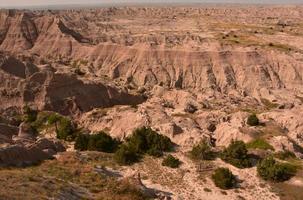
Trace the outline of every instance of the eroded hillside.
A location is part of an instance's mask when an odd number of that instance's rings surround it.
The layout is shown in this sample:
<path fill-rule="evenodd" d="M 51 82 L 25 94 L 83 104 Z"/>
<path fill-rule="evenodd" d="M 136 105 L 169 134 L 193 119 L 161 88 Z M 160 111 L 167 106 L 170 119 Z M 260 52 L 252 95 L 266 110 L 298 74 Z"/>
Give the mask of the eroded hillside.
<path fill-rule="evenodd" d="M 118 199 L 146 198 L 146 191 L 152 190 L 152 198 L 195 199 L 253 199 L 261 194 L 263 199 L 294 199 L 303 194 L 298 192 L 303 186 L 302 169 L 298 167 L 296 175 L 284 183 L 265 182 L 259 176 L 256 169 L 256 163 L 270 155 L 277 155 L 291 151 L 291 159 L 284 160 L 300 167 L 303 156 L 303 13 L 302 6 L 225 6 L 212 7 L 133 7 L 54 11 L 0 10 L 0 166 L 25 166 L 43 162 L 40 167 L 8 171 L 16 181 L 20 175 L 31 176 L 32 170 L 39 170 L 38 180 L 30 180 L 29 189 L 42 180 L 52 182 L 50 188 L 40 188 L 44 195 L 56 190 L 53 197 L 58 199 L 81 198 L 98 199 L 108 195 Z M 74 151 L 74 144 L 78 134 L 104 131 L 122 142 L 139 127 L 149 127 L 167 137 L 175 144 L 174 156 L 180 159 L 182 164 L 179 169 L 171 169 L 161 166 L 161 158 L 146 156 L 137 164 L 123 168 L 113 163 L 112 155 L 97 154 L 91 159 L 91 153 Z M 255 164 L 244 170 L 225 163 L 221 153 L 234 140 L 244 141 Z M 229 168 L 236 175 L 238 182 L 236 189 L 225 191 L 216 188 L 211 179 L 211 173 L 220 166 Z M 192 147 L 205 138 L 218 155 L 214 161 L 193 161 L 188 154 Z M 95 173 L 100 174 L 101 169 L 101 185 L 108 185 L 101 190 L 89 185 Z M 64 159 L 71 159 L 70 165 L 77 166 L 80 162 L 87 170 L 61 168 Z M 119 189 L 119 195 L 107 188 L 109 183 L 118 188 L 120 181 L 126 184 L 127 190 Z M 43 178 L 42 172 L 52 165 L 60 167 L 47 172 L 47 178 Z M 139 173 L 139 177 L 135 178 L 135 184 L 129 184 L 129 175 Z M 69 130 L 69 137 L 58 135 L 60 128 Z M 258 123 L 250 125 L 249 117 L 257 117 Z M 9 195 L 18 200 L 20 194 L 12 191 Z M 67 178 L 60 179 L 61 174 L 69 174 Z M 56 156 L 54 161 L 42 161 Z M 79 179 L 73 179 L 78 173 L 82 174 Z M 68 192 L 57 186 L 70 188 Z M 9 198 L 2 193 L 0 189 L 0 197 Z M 33 114 L 35 119 L 26 119 Z M 289 189 L 296 191 L 290 195 Z M 30 193 L 26 198 L 34 198 Z M 66 150 L 71 152 L 59 153 Z"/>

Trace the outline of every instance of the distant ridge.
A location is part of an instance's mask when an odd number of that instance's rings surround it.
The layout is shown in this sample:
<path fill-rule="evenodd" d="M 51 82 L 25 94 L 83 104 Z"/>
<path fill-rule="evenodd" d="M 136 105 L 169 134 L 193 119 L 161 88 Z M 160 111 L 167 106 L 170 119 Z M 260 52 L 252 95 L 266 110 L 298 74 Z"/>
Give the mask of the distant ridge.
<path fill-rule="evenodd" d="M 76 3 L 54 4 L 46 5 L 48 4 L 33 5 L 27 4 L 29 5 L 20 5 L 16 6 L 14 5 L 8 6 L 4 5 L 0 5 L 0 9 L 23 9 L 44 10 L 48 10 L 46 9 L 55 10 L 78 9 L 84 9 L 108 7 L 119 6 L 117 7 L 130 6 L 187 6 L 191 5 L 199 6 L 210 5 L 214 6 L 239 5 L 293 5 L 303 5 L 303 0 L 290 0 L 286 1 L 280 0 L 266 0 L 268 1 L 260 0 L 252 0 L 248 1 L 236 0 L 196 0 L 188 1 L 178 0 L 156 1 L 141 1 L 136 1 L 128 2 L 122 1 L 124 2 L 118 1 L 109 2 L 95 3 L 86 3 L 88 2 L 80 3 Z"/>

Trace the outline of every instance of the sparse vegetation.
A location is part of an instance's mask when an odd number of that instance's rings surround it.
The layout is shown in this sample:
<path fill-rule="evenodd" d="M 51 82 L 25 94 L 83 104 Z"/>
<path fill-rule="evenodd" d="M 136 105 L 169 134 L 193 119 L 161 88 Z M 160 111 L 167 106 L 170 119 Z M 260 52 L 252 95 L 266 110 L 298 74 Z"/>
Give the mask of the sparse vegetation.
<path fill-rule="evenodd" d="M 281 151 L 274 154 L 275 157 L 281 160 L 295 159 L 296 157 L 296 156 L 293 152 L 286 150 L 285 151 Z"/>
<path fill-rule="evenodd" d="M 62 116 L 56 113 L 52 113 L 46 116 L 49 116 L 44 120 L 47 121 L 47 126 L 54 125 L 55 125 L 55 129 L 57 138 L 59 139 L 66 140 L 70 141 L 75 139 L 77 130 L 76 125 L 67 117 Z"/>
<path fill-rule="evenodd" d="M 248 156 L 247 149 L 245 143 L 242 141 L 232 141 L 230 145 L 226 148 L 224 150 L 221 155 L 222 160 L 223 160 L 239 168 L 245 168 L 253 166 Z"/>
<path fill-rule="evenodd" d="M 280 105 L 276 103 L 273 103 L 267 99 L 261 98 L 261 103 L 269 110 L 276 108 Z"/>
<path fill-rule="evenodd" d="M 257 167 L 257 171 L 260 177 L 261 177 L 265 180 L 267 180 L 275 182 L 280 182 L 288 180 L 296 174 L 296 168 L 295 166 L 288 163 L 281 163 L 277 161 L 272 157 L 267 157 L 260 162 Z"/>
<path fill-rule="evenodd" d="M 289 51 L 293 50 L 293 47 L 285 44 L 277 43 L 269 43 L 268 45 L 269 47 L 277 49 L 277 50 L 289 52 Z"/>
<path fill-rule="evenodd" d="M 106 152 L 110 153 L 115 152 L 115 156 L 114 157 L 117 163 L 121 165 L 129 165 L 134 163 L 138 161 L 142 154 L 146 154 L 157 157 L 161 157 L 164 151 L 169 151 L 173 149 L 173 144 L 168 137 L 159 134 L 150 128 L 144 127 L 135 130 L 131 136 L 127 138 L 125 142 L 119 147 L 120 142 L 112 138 L 104 132 L 100 132 L 96 134 L 89 135 L 85 134 L 78 134 L 74 145 L 75 149 L 82 151 L 86 150 Z"/>
<path fill-rule="evenodd" d="M 159 157 L 163 156 L 163 152 L 160 150 L 156 148 L 151 148 L 153 149 L 149 149 L 147 152 L 147 154 L 155 157 Z"/>
<path fill-rule="evenodd" d="M 38 111 L 33 109 L 28 106 L 24 106 L 23 109 L 23 113 L 24 113 L 23 117 L 23 121 L 30 123 L 34 122 L 37 119 Z"/>
<path fill-rule="evenodd" d="M 266 140 L 262 139 L 258 138 L 260 139 L 256 139 L 246 144 L 246 147 L 249 149 L 255 149 L 270 150 L 274 150 L 273 146 L 269 144 Z"/>
<path fill-rule="evenodd" d="M 166 156 L 163 160 L 162 165 L 162 166 L 166 166 L 172 168 L 178 168 L 181 163 L 180 160 L 171 155 Z"/>
<path fill-rule="evenodd" d="M 236 179 L 234 175 L 232 173 L 228 168 L 219 168 L 217 169 L 216 169 L 212 176 L 212 179 L 216 186 L 222 189 L 230 189 L 234 187 L 236 183 Z"/>
<path fill-rule="evenodd" d="M 80 154 L 82 158 L 86 158 L 88 162 L 83 162 L 79 159 L 79 155 L 74 152 L 64 152 L 60 157 L 60 159 L 48 160 L 36 166 L 23 168 L 0 169 L 0 179 L 8 181 L 1 181 L 0 199 L 23 199 L 47 199 L 45 198 L 55 199 L 61 197 L 65 199 L 73 199 L 76 195 L 78 199 L 89 199 L 92 193 L 95 199 L 107 199 L 124 200 L 128 199 L 135 200 L 141 200 L 148 199 L 137 186 L 127 179 L 120 180 L 115 177 L 111 177 L 97 174 L 93 169 L 93 166 L 100 165 L 107 167 L 115 166 L 112 155 L 111 154 L 96 152 L 88 152 L 84 154 Z M 22 186 L 17 190 L 13 187 L 19 182 Z"/>
<path fill-rule="evenodd" d="M 114 158 L 117 163 L 121 165 L 130 165 L 138 161 L 139 160 L 139 156 L 134 150 L 134 149 L 129 147 L 128 145 L 124 144 L 122 145 L 121 145 L 119 149 L 115 152 Z"/>
<path fill-rule="evenodd" d="M 90 135 L 86 134 L 84 134 L 80 133 L 76 138 L 74 146 L 74 148 L 81 151 L 85 151 L 88 150 L 88 146 Z"/>
<path fill-rule="evenodd" d="M 118 141 L 114 139 L 107 134 L 103 132 L 98 132 L 100 133 L 90 135 L 86 134 L 79 134 L 77 137 L 75 141 L 75 149 L 77 149 L 83 151 L 85 150 L 96 151 L 111 153 L 115 151 L 116 150 L 118 145 Z"/>
<path fill-rule="evenodd" d="M 31 123 L 32 126 L 39 132 L 47 127 L 47 121 L 49 114 L 50 113 L 46 112 L 40 111 L 42 112 L 38 112 L 37 115 L 36 120 L 32 122 Z"/>
<path fill-rule="evenodd" d="M 215 158 L 215 153 L 212 151 L 210 146 L 206 140 L 204 139 L 198 144 L 194 146 L 193 147 L 190 153 L 191 158 L 197 160 L 201 159 L 204 160 L 211 160 Z"/>
<path fill-rule="evenodd" d="M 88 143 L 88 150 L 93 151 L 98 151 L 111 153 L 115 151 L 116 150 L 118 145 L 118 141 L 114 139 L 110 136 L 107 134 L 103 132 L 99 132 L 99 133 L 91 135 L 90 135 Z"/>
<path fill-rule="evenodd" d="M 56 124 L 56 131 L 57 137 L 58 139 L 69 140 L 73 140 L 75 136 L 74 134 L 75 130 L 75 128 L 72 123 L 70 119 L 63 117 L 62 116 L 58 122 L 57 121 Z M 57 124 L 58 123 L 58 126 Z"/>
<path fill-rule="evenodd" d="M 131 136 L 126 140 L 127 145 L 135 151 L 136 153 L 141 154 L 145 154 L 145 153 L 149 154 L 153 156 L 158 156 L 162 154 L 162 152 L 164 152 L 171 151 L 173 148 L 173 144 L 169 138 L 165 136 L 158 134 L 155 130 L 154 132 L 151 128 L 143 127 L 135 130 Z"/>
<path fill-rule="evenodd" d="M 61 116 L 55 113 L 53 113 L 49 115 L 47 120 L 48 124 L 52 125 L 53 124 L 54 124 L 59 121 L 60 121 L 61 117 Z"/>
<path fill-rule="evenodd" d="M 250 115 L 247 119 L 247 124 L 251 126 L 255 126 L 259 125 L 259 120 L 257 116 L 255 115 L 257 114 L 254 114 Z"/>

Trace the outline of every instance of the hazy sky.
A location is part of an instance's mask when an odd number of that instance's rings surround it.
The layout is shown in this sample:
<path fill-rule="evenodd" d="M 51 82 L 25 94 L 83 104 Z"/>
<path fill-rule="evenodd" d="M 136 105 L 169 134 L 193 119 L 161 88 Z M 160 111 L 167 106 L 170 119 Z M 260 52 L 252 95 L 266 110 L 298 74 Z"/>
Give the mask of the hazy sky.
<path fill-rule="evenodd" d="M 281 4 L 302 3 L 303 5 L 303 0 L 0 0 L 0 7 L 15 6 L 19 7 L 20 6 L 25 6 L 46 5 L 72 4 L 103 4 L 110 3 L 108 4 L 115 3 L 162 3 L 160 2 L 168 3 L 172 2 L 185 3 L 235 3 L 260 3 Z"/>

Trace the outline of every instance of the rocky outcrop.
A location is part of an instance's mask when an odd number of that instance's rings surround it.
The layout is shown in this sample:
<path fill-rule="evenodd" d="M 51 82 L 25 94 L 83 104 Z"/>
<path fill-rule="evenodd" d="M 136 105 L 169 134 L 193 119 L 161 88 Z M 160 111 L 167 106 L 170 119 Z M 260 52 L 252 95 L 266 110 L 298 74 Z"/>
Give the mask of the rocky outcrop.
<path fill-rule="evenodd" d="M 248 141 L 252 138 L 242 132 L 246 115 L 244 111 L 269 111 L 277 107 L 282 112 L 296 109 L 302 105 L 303 81 L 303 68 L 302 45 L 299 26 L 303 11 L 301 7 L 291 8 L 211 8 L 105 8 L 93 10 L 39 11 L 0 11 L 0 51 L 5 51 L 0 60 L 0 108 L 21 107 L 26 104 L 35 105 L 38 109 L 55 111 L 67 115 L 72 115 L 86 128 L 93 131 L 107 130 L 113 136 L 123 138 L 130 134 L 134 128 L 141 126 L 149 126 L 170 137 L 179 145 L 190 146 L 205 136 L 211 136 L 217 139 L 217 145 L 227 145 L 231 139 L 241 139 Z M 273 113 L 268 116 L 273 116 L 281 126 L 288 126 L 291 139 L 297 140 L 301 137 L 300 128 L 296 128 L 289 119 L 285 120 Z M 289 21 L 291 17 L 291 22 L 285 26 L 278 21 Z M 289 28 L 282 33 L 280 28 Z M 105 111 L 101 108 L 110 108 Z"/>
<path fill-rule="evenodd" d="M 37 138 L 37 133 L 33 129 L 30 124 L 24 122 L 20 124 L 19 128 L 3 124 L 0 124 L 0 166 L 4 167 L 9 166 L 24 166 L 36 164 L 44 160 L 53 158 L 53 156 L 59 152 L 62 152 L 66 150 L 60 141 L 55 139 Z"/>
<path fill-rule="evenodd" d="M 149 26 L 141 22 L 128 22 L 120 27 L 104 28 L 105 24 L 115 26 L 120 19 L 146 16 L 159 21 L 168 18 L 167 13 L 186 19 L 196 16 L 205 17 L 206 12 L 217 21 L 218 13 L 225 14 L 225 9 L 210 10 L 202 8 L 193 9 L 181 8 L 155 8 L 143 9 L 128 8 L 116 10 L 106 9 L 78 12 L 70 11 L 48 12 L 25 12 L 21 11 L 1 12 L 0 24 L 4 24 L 3 42 L 0 46 L 0 50 L 6 51 L 32 54 L 49 61 L 57 60 L 72 60 L 87 63 L 85 68 L 100 77 L 105 75 L 114 79 L 121 79 L 138 86 L 153 86 L 158 84 L 162 86 L 185 89 L 194 89 L 202 92 L 209 89 L 227 93 L 233 90 L 256 97 L 262 96 L 260 89 L 302 91 L 303 79 L 302 59 L 293 52 L 287 53 L 276 51 L 283 47 L 272 50 L 263 49 L 264 44 L 256 44 L 257 47 L 245 47 L 234 45 L 227 47 L 220 45 L 220 38 L 206 31 L 206 36 L 195 35 L 189 31 L 185 34 L 186 27 L 180 27 L 174 34 L 158 31 L 158 23 L 154 24 L 154 31 L 149 34 Z M 242 14 L 246 22 L 251 20 L 242 9 L 228 10 L 233 20 L 238 21 L 238 15 Z M 287 8 L 269 9 L 272 15 L 288 13 Z M 167 24 L 167 29 L 171 30 L 177 17 L 161 23 Z M 254 12 L 258 20 L 264 17 L 253 8 L 249 8 L 250 12 Z M 132 27 L 142 35 L 131 33 Z M 24 73 L 18 72 L 18 76 L 24 77 Z M 188 14 L 180 15 L 180 11 Z M 291 14 L 298 17 L 293 11 Z M 263 12 L 268 12 L 264 8 Z M 18 33 L 22 37 L 17 37 Z M 207 24 L 203 24 L 209 28 Z"/>
<path fill-rule="evenodd" d="M 32 16 L 33 14 L 29 12 L 20 13 L 16 13 L 12 14 L 12 10 L 11 12 L 3 13 L 2 14 L 0 23 L 4 23 L 5 25 L 3 30 L 2 31 L 2 37 L 0 37 L 0 45 L 1 49 L 5 49 L 7 52 L 8 50 L 13 51 L 26 50 L 32 48 L 35 43 L 35 42 L 38 37 L 38 32 L 35 24 L 33 20 L 32 21 Z"/>
<path fill-rule="evenodd" d="M 36 164 L 44 160 L 48 159 L 52 159 L 55 154 L 65 151 L 65 150 L 64 146 L 60 143 L 55 141 L 53 141 L 46 139 L 41 139 L 31 144 L 27 143 L 23 143 L 13 144 L 1 147 L 0 148 L 0 166 L 20 166 L 18 167 Z"/>
<path fill-rule="evenodd" d="M 1 66 L 0 74 L 3 78 L 4 82 L 0 83 L 0 88 L 2 91 L 0 98 L 2 102 L 1 108 L 6 108 L 16 106 L 21 108 L 24 105 L 29 104 L 33 104 L 42 110 L 49 110 L 58 112 L 64 114 L 75 114 L 81 112 L 85 112 L 97 107 L 108 107 L 120 104 L 126 104 L 135 105 L 144 101 L 144 97 L 137 95 L 132 95 L 122 91 L 117 88 L 103 84 L 104 83 L 87 80 L 79 80 L 75 75 L 63 73 L 55 73 L 52 71 L 44 70 L 40 72 L 35 72 L 31 75 L 27 74 L 28 69 L 27 65 L 17 59 L 9 57 L 7 61 L 6 59 Z"/>

